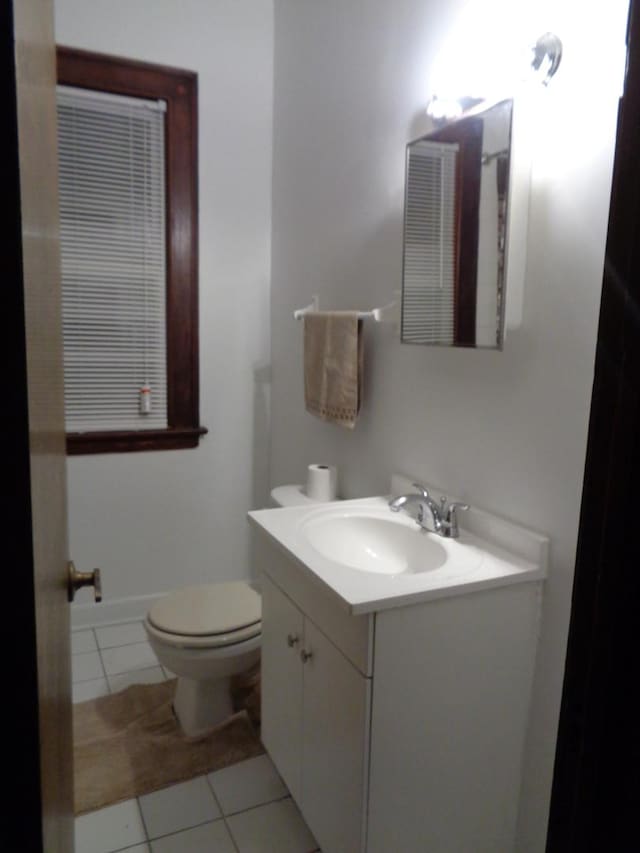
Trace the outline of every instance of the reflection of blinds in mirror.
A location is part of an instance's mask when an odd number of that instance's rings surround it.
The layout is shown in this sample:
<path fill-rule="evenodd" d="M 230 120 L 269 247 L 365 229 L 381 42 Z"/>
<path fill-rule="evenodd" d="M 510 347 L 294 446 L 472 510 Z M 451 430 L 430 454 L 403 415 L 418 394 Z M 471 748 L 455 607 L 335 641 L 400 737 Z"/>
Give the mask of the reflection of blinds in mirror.
<path fill-rule="evenodd" d="M 60 86 L 58 90 L 58 120 L 66 429 L 72 431 L 166 429 L 167 425 L 166 330 L 164 103 Z M 148 384 L 151 389 L 151 412 L 141 412 L 141 388 Z"/>
<path fill-rule="evenodd" d="M 422 141 L 409 148 L 407 167 L 407 191 L 406 195 L 402 325 L 402 340 L 411 343 L 453 345 L 455 334 L 455 259 L 456 159 L 459 146 L 455 144 Z"/>

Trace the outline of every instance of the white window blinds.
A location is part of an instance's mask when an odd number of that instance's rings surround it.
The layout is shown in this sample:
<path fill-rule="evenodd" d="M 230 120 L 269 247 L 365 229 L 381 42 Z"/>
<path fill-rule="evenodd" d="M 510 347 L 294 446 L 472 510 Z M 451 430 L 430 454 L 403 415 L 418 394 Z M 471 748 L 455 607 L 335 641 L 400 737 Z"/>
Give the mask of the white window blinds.
<path fill-rule="evenodd" d="M 405 219 L 405 245 L 403 287 L 402 339 L 406 342 L 428 344 L 452 344 L 455 332 L 454 318 L 455 304 L 455 256 L 456 160 L 459 147 L 456 143 L 438 143 L 423 141 L 410 146 L 407 163 L 407 189 Z"/>
<path fill-rule="evenodd" d="M 58 123 L 66 428 L 68 432 L 83 431 L 167 428 L 164 110 L 164 103 L 58 86 Z"/>

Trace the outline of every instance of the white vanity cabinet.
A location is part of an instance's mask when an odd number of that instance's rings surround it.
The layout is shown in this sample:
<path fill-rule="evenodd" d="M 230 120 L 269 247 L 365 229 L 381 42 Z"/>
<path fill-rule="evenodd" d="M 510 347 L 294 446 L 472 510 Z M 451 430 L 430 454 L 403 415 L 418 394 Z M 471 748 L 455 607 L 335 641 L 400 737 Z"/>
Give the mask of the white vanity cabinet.
<path fill-rule="evenodd" d="M 265 575 L 262 582 L 263 608 L 262 683 L 262 740 L 323 850 L 359 853 L 363 848 L 363 841 L 370 706 L 370 679 L 360 672 L 311 620 Z"/>
<path fill-rule="evenodd" d="M 531 562 L 508 571 L 506 562 L 479 583 L 472 578 L 412 599 L 382 598 L 371 606 L 349 604 L 276 538 L 266 524 L 285 518 L 259 511 L 255 515 L 267 533 L 259 535 L 259 555 L 262 572 L 262 740 L 324 853 L 512 853 L 514 846 L 523 756 L 540 614 L 542 571 Z"/>
<path fill-rule="evenodd" d="M 303 704 L 303 666 L 300 656 L 300 650 L 304 641 L 304 615 L 264 574 L 261 582 L 262 602 L 261 698 L 261 736 L 293 797 L 300 803 L 302 788 L 302 726 Z"/>

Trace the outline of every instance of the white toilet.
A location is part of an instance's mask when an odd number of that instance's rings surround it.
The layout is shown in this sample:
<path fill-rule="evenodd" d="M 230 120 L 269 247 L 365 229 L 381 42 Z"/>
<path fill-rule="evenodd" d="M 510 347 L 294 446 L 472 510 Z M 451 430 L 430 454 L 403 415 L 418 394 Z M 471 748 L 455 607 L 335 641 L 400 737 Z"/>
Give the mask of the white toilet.
<path fill-rule="evenodd" d="M 160 663 L 178 677 L 173 707 L 183 731 L 188 736 L 200 735 L 225 719 L 233 712 L 229 685 L 231 676 L 244 672 L 259 661 L 261 640 L 261 602 L 259 594 L 245 581 L 190 586 L 176 590 L 159 600 L 149 611 L 144 623 L 149 642 Z M 290 506 L 315 502 L 308 498 L 301 487 L 293 485 L 276 487 L 271 493 L 273 506 Z"/>

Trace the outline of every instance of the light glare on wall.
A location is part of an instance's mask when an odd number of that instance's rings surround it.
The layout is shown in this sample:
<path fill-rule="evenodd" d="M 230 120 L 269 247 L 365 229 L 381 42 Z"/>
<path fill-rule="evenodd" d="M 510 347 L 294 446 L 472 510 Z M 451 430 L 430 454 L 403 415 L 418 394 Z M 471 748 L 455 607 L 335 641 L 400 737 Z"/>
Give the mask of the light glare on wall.
<path fill-rule="evenodd" d="M 427 108 L 428 115 L 437 120 L 457 117 L 470 105 L 483 101 L 491 102 L 512 97 L 524 86 L 534 80 L 547 84 L 557 69 L 562 55 L 562 44 L 558 37 L 548 32 L 536 39 L 532 17 L 523 13 L 522 3 L 503 0 L 485 0 L 468 4 L 461 13 L 435 62 L 432 71 L 432 95 Z"/>
<path fill-rule="evenodd" d="M 439 98 L 437 95 L 432 98 L 427 107 L 427 114 L 435 120 L 448 119 L 454 119 L 460 117 L 463 111 L 462 105 L 459 99 L 451 98 Z"/>

